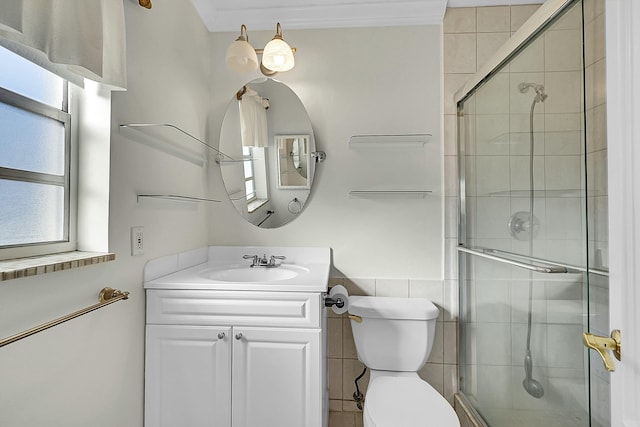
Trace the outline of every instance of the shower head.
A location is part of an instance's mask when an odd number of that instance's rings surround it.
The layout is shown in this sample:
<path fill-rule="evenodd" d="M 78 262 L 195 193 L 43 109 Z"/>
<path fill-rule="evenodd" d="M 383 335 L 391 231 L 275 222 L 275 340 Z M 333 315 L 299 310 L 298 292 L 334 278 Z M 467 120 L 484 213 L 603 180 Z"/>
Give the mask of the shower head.
<path fill-rule="evenodd" d="M 526 376 L 522 383 L 523 387 L 531 396 L 535 398 L 539 398 L 543 397 L 544 393 L 544 388 L 540 382 L 532 378 L 532 373 L 533 365 L 531 353 L 530 349 L 527 348 L 524 363 L 525 370 Z"/>
<path fill-rule="evenodd" d="M 536 93 L 535 102 L 543 102 L 547 99 L 548 95 L 544 92 L 545 88 L 544 85 L 535 83 L 527 82 L 521 82 L 518 86 L 518 90 L 522 93 L 526 93 L 532 87 Z"/>

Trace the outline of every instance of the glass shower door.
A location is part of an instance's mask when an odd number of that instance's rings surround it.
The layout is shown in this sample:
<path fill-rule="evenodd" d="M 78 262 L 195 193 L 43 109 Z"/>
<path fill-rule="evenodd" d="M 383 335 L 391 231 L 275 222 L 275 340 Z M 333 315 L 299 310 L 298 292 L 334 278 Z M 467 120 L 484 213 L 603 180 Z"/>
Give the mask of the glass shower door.
<path fill-rule="evenodd" d="M 581 1 L 576 1 L 458 104 L 459 161 L 461 184 L 460 240 L 459 253 L 461 310 L 460 341 L 461 350 L 460 371 L 462 392 L 491 427 L 536 426 L 608 426 L 608 377 L 596 363 L 591 366 L 588 353 L 582 345 L 582 334 L 608 314 L 604 305 L 590 300 L 590 294 L 606 295 L 608 279 L 606 271 L 606 239 L 602 235 L 602 223 L 606 224 L 606 168 L 602 187 L 602 169 L 606 163 L 606 141 L 596 140 L 594 130 L 604 112 L 594 97 L 594 86 L 600 84 L 590 69 L 595 63 L 585 49 L 585 12 Z"/>

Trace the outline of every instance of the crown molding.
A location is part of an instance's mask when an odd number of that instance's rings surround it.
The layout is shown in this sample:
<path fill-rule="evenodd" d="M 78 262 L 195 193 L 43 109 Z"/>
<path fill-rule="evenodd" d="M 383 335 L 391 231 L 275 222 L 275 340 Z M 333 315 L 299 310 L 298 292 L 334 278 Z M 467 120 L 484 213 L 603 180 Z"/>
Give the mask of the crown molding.
<path fill-rule="evenodd" d="M 294 6 L 262 6 L 235 8 L 228 7 L 229 1 L 218 7 L 213 0 L 191 0 L 201 18 L 210 32 L 237 32 L 243 23 L 251 30 L 273 30 L 277 21 L 288 29 L 309 29 L 332 28 L 395 26 L 441 24 L 446 8 L 447 0 L 427 0 L 374 2 L 365 0 L 353 1 L 347 4 L 324 4 L 319 0 L 300 1 Z"/>
<path fill-rule="evenodd" d="M 453 8 L 466 7 L 473 7 L 496 6 L 507 6 L 531 4 L 542 4 L 546 0 L 448 0 L 447 7 Z"/>

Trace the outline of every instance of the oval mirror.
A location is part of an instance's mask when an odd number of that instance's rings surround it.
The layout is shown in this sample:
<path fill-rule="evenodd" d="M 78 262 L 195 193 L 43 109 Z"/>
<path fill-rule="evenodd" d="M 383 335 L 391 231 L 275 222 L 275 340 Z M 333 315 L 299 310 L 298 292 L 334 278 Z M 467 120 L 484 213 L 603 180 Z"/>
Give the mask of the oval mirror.
<path fill-rule="evenodd" d="M 238 213 L 251 223 L 262 228 L 276 228 L 288 223 L 300 214 L 309 198 L 314 176 L 316 147 L 310 119 L 300 99 L 287 85 L 269 78 L 260 78 L 248 83 L 237 91 L 228 105 L 221 127 L 219 149 L 226 155 L 219 158 L 223 181 L 228 195 Z"/>

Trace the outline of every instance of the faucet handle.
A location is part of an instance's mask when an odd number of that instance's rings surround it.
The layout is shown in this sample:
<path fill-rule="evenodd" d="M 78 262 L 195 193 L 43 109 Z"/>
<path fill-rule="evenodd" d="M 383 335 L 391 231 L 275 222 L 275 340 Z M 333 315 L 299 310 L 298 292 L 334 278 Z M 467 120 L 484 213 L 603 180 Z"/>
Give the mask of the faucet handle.
<path fill-rule="evenodd" d="M 252 264 L 249 266 L 252 267 L 256 266 L 260 263 L 258 262 L 259 258 L 258 255 L 243 255 L 243 259 L 250 259 L 252 260 Z"/>
<path fill-rule="evenodd" d="M 281 260 L 287 259 L 286 258 L 286 256 L 279 256 L 271 255 L 268 266 L 271 267 L 276 267 L 280 265 L 276 263 L 276 259 Z"/>

